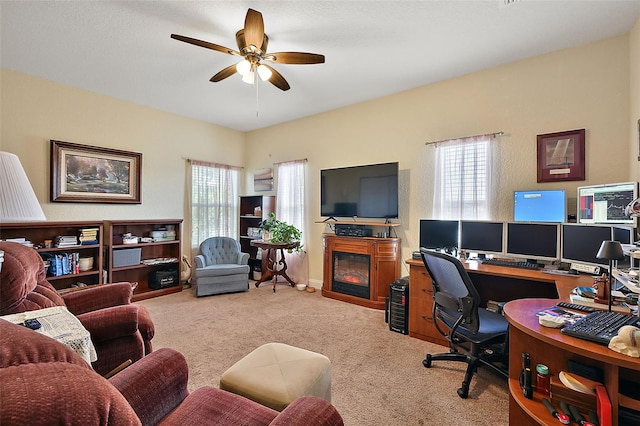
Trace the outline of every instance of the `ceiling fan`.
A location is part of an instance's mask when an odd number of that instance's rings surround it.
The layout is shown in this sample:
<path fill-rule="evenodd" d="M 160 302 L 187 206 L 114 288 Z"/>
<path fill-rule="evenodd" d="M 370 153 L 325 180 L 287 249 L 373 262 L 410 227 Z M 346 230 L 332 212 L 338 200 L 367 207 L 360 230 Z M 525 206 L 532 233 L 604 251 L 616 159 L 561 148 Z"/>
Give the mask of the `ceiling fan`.
<path fill-rule="evenodd" d="M 213 76 L 209 81 L 218 82 L 238 72 L 246 83 L 253 84 L 257 74 L 264 81 L 268 81 L 283 91 L 290 89 L 289 84 L 281 74 L 271 66 L 263 63 L 265 61 L 281 64 L 310 64 L 325 63 L 325 55 L 301 52 L 289 52 L 267 53 L 268 37 L 264 32 L 264 24 L 262 14 L 256 10 L 248 9 L 245 20 L 244 28 L 237 31 L 236 36 L 238 51 L 212 43 L 176 34 L 171 34 L 171 38 L 191 44 L 244 58 L 238 63 L 225 68 Z"/>

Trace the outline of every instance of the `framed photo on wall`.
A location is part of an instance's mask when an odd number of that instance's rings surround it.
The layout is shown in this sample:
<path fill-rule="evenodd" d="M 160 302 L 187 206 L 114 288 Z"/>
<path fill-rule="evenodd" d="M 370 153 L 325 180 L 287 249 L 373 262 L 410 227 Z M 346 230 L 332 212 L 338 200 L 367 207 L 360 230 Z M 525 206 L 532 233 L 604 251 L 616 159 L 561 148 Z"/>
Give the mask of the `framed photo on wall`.
<path fill-rule="evenodd" d="M 139 153 L 51 140 L 50 197 L 52 202 L 99 203 L 126 203 L 141 204 L 141 166 L 142 154 Z"/>
<path fill-rule="evenodd" d="M 537 182 L 576 181 L 585 180 L 585 129 L 567 131 L 537 135 Z"/>

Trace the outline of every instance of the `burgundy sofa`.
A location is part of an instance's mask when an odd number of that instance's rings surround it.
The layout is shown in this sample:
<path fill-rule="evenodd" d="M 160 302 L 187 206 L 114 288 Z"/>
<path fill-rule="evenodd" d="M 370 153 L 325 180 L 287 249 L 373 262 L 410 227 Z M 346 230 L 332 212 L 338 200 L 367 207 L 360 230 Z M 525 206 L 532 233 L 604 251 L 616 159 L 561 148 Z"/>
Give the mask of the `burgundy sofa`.
<path fill-rule="evenodd" d="M 97 360 L 92 364 L 95 371 L 103 375 L 111 371 L 129 359 L 134 362 L 153 351 L 151 341 L 154 335 L 154 326 L 146 307 L 131 303 L 132 289 L 130 283 L 116 283 L 81 290 L 61 295 L 56 290 L 46 279 L 43 261 L 35 250 L 17 243 L 7 242 L 0 242 L 0 250 L 4 250 L 4 262 L 0 275 L 0 316 L 56 306 L 66 306 L 69 311 L 77 317 L 90 334 L 97 353 Z"/>
<path fill-rule="evenodd" d="M 25 327 L 0 320 L 0 424 L 4 426 L 21 425 L 139 425 L 278 425 L 339 426 L 344 424 L 341 416 L 329 402 L 313 396 L 302 396 L 280 413 L 243 397 L 212 387 L 203 387 L 190 394 L 187 389 L 188 369 L 185 358 L 177 351 L 165 348 L 156 351 L 118 373 L 109 380 L 95 373 L 81 357 L 61 343 Z"/>

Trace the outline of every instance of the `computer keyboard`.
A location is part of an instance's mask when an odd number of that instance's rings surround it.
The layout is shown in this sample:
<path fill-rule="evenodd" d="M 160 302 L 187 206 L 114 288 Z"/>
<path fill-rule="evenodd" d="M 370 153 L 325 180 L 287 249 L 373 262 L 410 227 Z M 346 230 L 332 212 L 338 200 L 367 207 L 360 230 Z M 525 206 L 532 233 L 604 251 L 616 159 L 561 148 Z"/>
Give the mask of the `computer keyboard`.
<path fill-rule="evenodd" d="M 626 325 L 631 325 L 638 326 L 640 322 L 640 318 L 623 314 L 616 312 L 600 311 L 596 311 L 563 328 L 561 332 L 564 334 L 586 340 L 606 345 L 608 345 L 611 339 L 617 335 L 619 329 Z"/>
<path fill-rule="evenodd" d="M 484 264 L 496 266 L 502 266 L 533 270 L 536 270 L 540 268 L 540 265 L 536 263 L 524 261 L 513 261 L 501 259 L 483 259 L 482 262 Z"/>

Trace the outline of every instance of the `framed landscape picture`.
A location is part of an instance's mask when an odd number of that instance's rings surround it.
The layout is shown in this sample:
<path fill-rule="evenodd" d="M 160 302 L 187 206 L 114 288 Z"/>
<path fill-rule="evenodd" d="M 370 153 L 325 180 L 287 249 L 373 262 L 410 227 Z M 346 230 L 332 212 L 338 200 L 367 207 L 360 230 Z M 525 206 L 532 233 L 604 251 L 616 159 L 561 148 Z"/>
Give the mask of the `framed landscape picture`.
<path fill-rule="evenodd" d="M 537 135 L 537 182 L 574 181 L 578 181 L 585 180 L 585 129 L 576 130 Z"/>
<path fill-rule="evenodd" d="M 141 203 L 141 166 L 142 154 L 139 153 L 51 140 L 50 197 L 52 202 L 103 203 Z"/>

